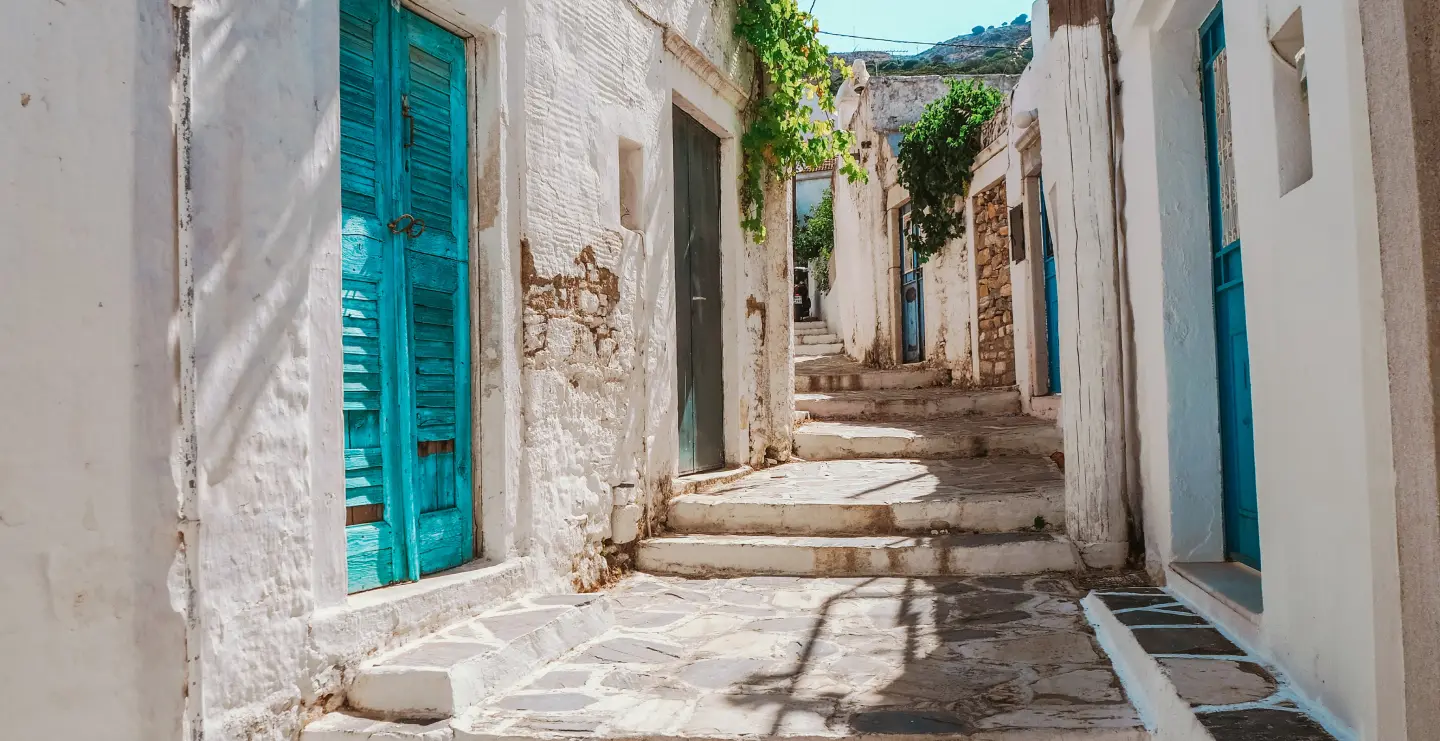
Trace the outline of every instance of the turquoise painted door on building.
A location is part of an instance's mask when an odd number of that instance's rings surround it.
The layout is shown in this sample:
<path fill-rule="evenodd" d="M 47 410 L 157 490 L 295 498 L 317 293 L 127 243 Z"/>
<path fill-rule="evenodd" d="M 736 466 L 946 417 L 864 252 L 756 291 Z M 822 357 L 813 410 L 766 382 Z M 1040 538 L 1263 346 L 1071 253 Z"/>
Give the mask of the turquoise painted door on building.
<path fill-rule="evenodd" d="M 1040 208 L 1044 286 L 1044 301 L 1046 316 L 1046 333 L 1048 387 L 1051 394 L 1061 394 L 1061 383 L 1059 349 L 1058 308 L 1058 284 L 1055 252 L 1042 181 L 1040 185 Z"/>
<path fill-rule="evenodd" d="M 349 591 L 359 591 L 457 566 L 474 556 L 471 480 L 471 412 L 468 244 L 467 96 L 464 41 L 432 23 L 385 0 L 341 0 L 341 71 L 342 297 L 344 366 L 344 421 Z"/>
<path fill-rule="evenodd" d="M 912 248 L 913 223 L 910 204 L 906 204 L 899 209 L 899 255 L 901 270 L 900 294 L 902 321 L 902 363 L 922 363 L 925 358 L 924 335 L 924 268 L 925 258 Z"/>
<path fill-rule="evenodd" d="M 1218 6 L 1201 30 L 1204 102 L 1208 150 L 1214 298 L 1216 332 L 1225 534 L 1228 557 L 1257 569 L 1261 566 L 1250 374 L 1242 252 L 1238 222 L 1236 184 L 1228 80 L 1228 62 L 1222 6 Z"/>

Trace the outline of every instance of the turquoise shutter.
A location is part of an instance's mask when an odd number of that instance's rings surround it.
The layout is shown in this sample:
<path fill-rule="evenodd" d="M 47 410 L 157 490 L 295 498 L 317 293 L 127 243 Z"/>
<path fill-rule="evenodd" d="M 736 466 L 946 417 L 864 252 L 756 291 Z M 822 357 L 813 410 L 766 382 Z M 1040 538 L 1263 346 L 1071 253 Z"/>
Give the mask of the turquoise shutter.
<path fill-rule="evenodd" d="M 391 443 L 397 420 L 387 410 L 394 409 L 391 369 L 396 368 L 393 281 L 387 262 L 392 259 L 393 239 L 384 217 L 394 206 L 386 201 L 394 191 L 389 111 L 393 109 L 388 81 L 391 54 L 388 4 L 380 0 L 343 0 L 340 21 L 342 275 L 344 422 L 349 592 L 372 588 L 403 578 L 404 554 L 395 535 L 403 514 L 396 507 L 398 488 L 393 462 L 397 451 Z"/>
<path fill-rule="evenodd" d="M 409 11 L 401 11 L 404 29 L 397 54 L 402 102 L 402 145 L 405 170 L 400 194 L 403 212 L 414 215 L 417 227 L 405 240 L 405 264 L 408 286 L 405 321 L 410 329 L 406 364 L 412 371 L 402 382 L 407 398 L 399 405 L 412 413 L 413 442 L 407 445 L 407 480 L 412 481 L 412 505 L 416 513 L 412 565 L 421 575 L 457 566 L 473 555 L 471 471 L 470 315 L 468 298 L 467 117 L 465 46 L 462 40 Z"/>

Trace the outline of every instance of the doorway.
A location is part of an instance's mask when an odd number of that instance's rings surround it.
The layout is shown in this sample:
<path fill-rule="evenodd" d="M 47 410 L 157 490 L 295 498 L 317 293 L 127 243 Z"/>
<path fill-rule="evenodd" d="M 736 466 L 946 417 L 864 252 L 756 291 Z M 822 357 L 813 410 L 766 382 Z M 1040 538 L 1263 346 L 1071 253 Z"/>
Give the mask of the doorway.
<path fill-rule="evenodd" d="M 342 0 L 340 11 L 343 413 L 346 484 L 348 590 L 354 592 L 458 566 L 474 556 L 473 494 L 471 488 L 471 412 L 468 235 L 468 132 L 465 42 L 437 25 L 386 0 Z"/>
<path fill-rule="evenodd" d="M 924 361 L 924 279 L 923 272 L 924 258 L 914 250 L 911 239 L 913 228 L 911 206 L 907 204 L 899 208 L 899 254 L 901 270 L 900 291 L 901 307 L 902 363 L 917 363 Z"/>
<path fill-rule="evenodd" d="M 1257 569 L 1261 566 L 1250 373 L 1242 252 L 1239 229 L 1228 76 L 1228 62 L 1222 4 L 1201 27 L 1202 75 L 1209 175 L 1211 236 L 1225 534 L 1227 557 Z"/>
<path fill-rule="evenodd" d="M 1044 292 L 1044 306 L 1046 318 L 1046 338 L 1048 389 L 1050 394 L 1061 394 L 1061 380 L 1059 350 L 1058 301 L 1058 283 L 1055 250 L 1049 222 L 1043 183 L 1041 179 L 1040 184 L 1040 222 Z"/>
<path fill-rule="evenodd" d="M 675 215 L 675 261 L 678 409 L 679 413 L 679 469 L 682 475 L 712 470 L 724 466 L 723 417 L 723 356 L 720 235 L 720 138 L 682 110 L 675 107 L 673 131 Z"/>

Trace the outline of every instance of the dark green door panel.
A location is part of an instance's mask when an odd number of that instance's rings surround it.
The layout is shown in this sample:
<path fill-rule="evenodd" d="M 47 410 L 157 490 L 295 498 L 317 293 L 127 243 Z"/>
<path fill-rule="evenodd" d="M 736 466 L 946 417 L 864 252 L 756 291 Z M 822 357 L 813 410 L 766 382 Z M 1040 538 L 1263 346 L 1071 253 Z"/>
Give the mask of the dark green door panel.
<path fill-rule="evenodd" d="M 720 236 L 720 139 L 678 107 L 674 112 L 675 250 L 677 383 L 679 406 L 680 471 L 690 473 L 715 469 L 724 465 L 723 422 L 723 365 Z"/>

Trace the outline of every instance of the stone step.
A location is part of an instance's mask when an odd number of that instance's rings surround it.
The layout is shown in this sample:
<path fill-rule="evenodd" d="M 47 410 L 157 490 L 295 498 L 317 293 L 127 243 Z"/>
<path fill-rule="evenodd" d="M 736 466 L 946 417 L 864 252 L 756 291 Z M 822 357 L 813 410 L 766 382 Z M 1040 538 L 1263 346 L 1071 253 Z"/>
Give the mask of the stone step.
<path fill-rule="evenodd" d="M 804 393 L 795 395 L 795 409 L 809 412 L 817 419 L 847 419 L 868 418 L 919 419 L 971 414 L 1015 415 L 1021 412 L 1020 394 L 1016 389 L 968 390 L 952 387 L 928 389 L 889 389 Z"/>
<path fill-rule="evenodd" d="M 608 629 L 614 621 L 611 604 L 600 595 L 552 595 L 527 598 L 445 629 L 435 635 L 403 647 L 362 667 L 346 695 L 350 709 L 390 718 L 433 719 L 456 715 L 492 694 L 507 689 L 544 664 Z"/>
<path fill-rule="evenodd" d="M 814 418 L 810 412 L 802 410 L 796 410 L 794 418 L 794 424 L 797 426 L 805 424 L 811 421 Z"/>
<path fill-rule="evenodd" d="M 816 334 L 828 334 L 830 331 L 826 322 L 821 321 L 819 322 L 804 322 L 796 323 L 794 329 L 794 335 L 798 337 Z"/>
<path fill-rule="evenodd" d="M 803 345 L 822 344 L 832 344 L 841 342 L 839 336 L 833 333 L 814 333 L 797 336 L 797 344 Z"/>
<path fill-rule="evenodd" d="M 893 460 L 851 460 L 790 463 L 761 471 L 710 494 L 672 498 L 668 513 L 668 529 L 682 534 L 744 534 L 810 536 L 925 534 L 932 531 L 1005 532 L 1063 524 L 1064 477 L 1051 461 L 1037 456 L 923 461 Z"/>
<path fill-rule="evenodd" d="M 1179 738 L 1207 741 L 1251 740 L 1334 741 L 1335 737 L 1302 706 L 1265 663 L 1243 649 L 1169 591 L 1153 587 L 1129 587 L 1093 592 L 1081 602 L 1128 693 L 1145 715 L 1157 738 Z"/>
<path fill-rule="evenodd" d="M 879 369 L 865 367 L 842 355 L 801 358 L 810 351 L 807 347 L 805 353 L 797 351 L 795 389 L 797 393 L 810 393 L 861 390 L 900 389 L 917 389 L 949 386 L 951 375 L 949 370 L 913 365 L 890 369 Z"/>
<path fill-rule="evenodd" d="M 795 355 L 806 356 L 815 356 L 838 355 L 844 352 L 844 348 L 843 344 L 838 342 L 829 344 L 809 344 L 797 345 L 794 349 Z"/>
<path fill-rule="evenodd" d="M 796 456 L 806 460 L 825 460 L 879 458 L 906 458 L 929 459 L 1024 455 L 1050 456 L 1062 449 L 1062 433 L 1054 423 L 1025 416 L 967 416 L 910 421 L 816 421 L 797 427 L 794 438 Z"/>
<path fill-rule="evenodd" d="M 1079 570 L 1080 562 L 1072 544 L 1063 536 L 1046 532 L 1016 532 L 917 537 L 892 536 L 870 537 L 813 537 L 733 535 L 674 535 L 641 541 L 637 556 L 637 566 L 641 571 L 697 577 L 763 575 L 857 577 L 899 577 L 1013 575 Z"/>

